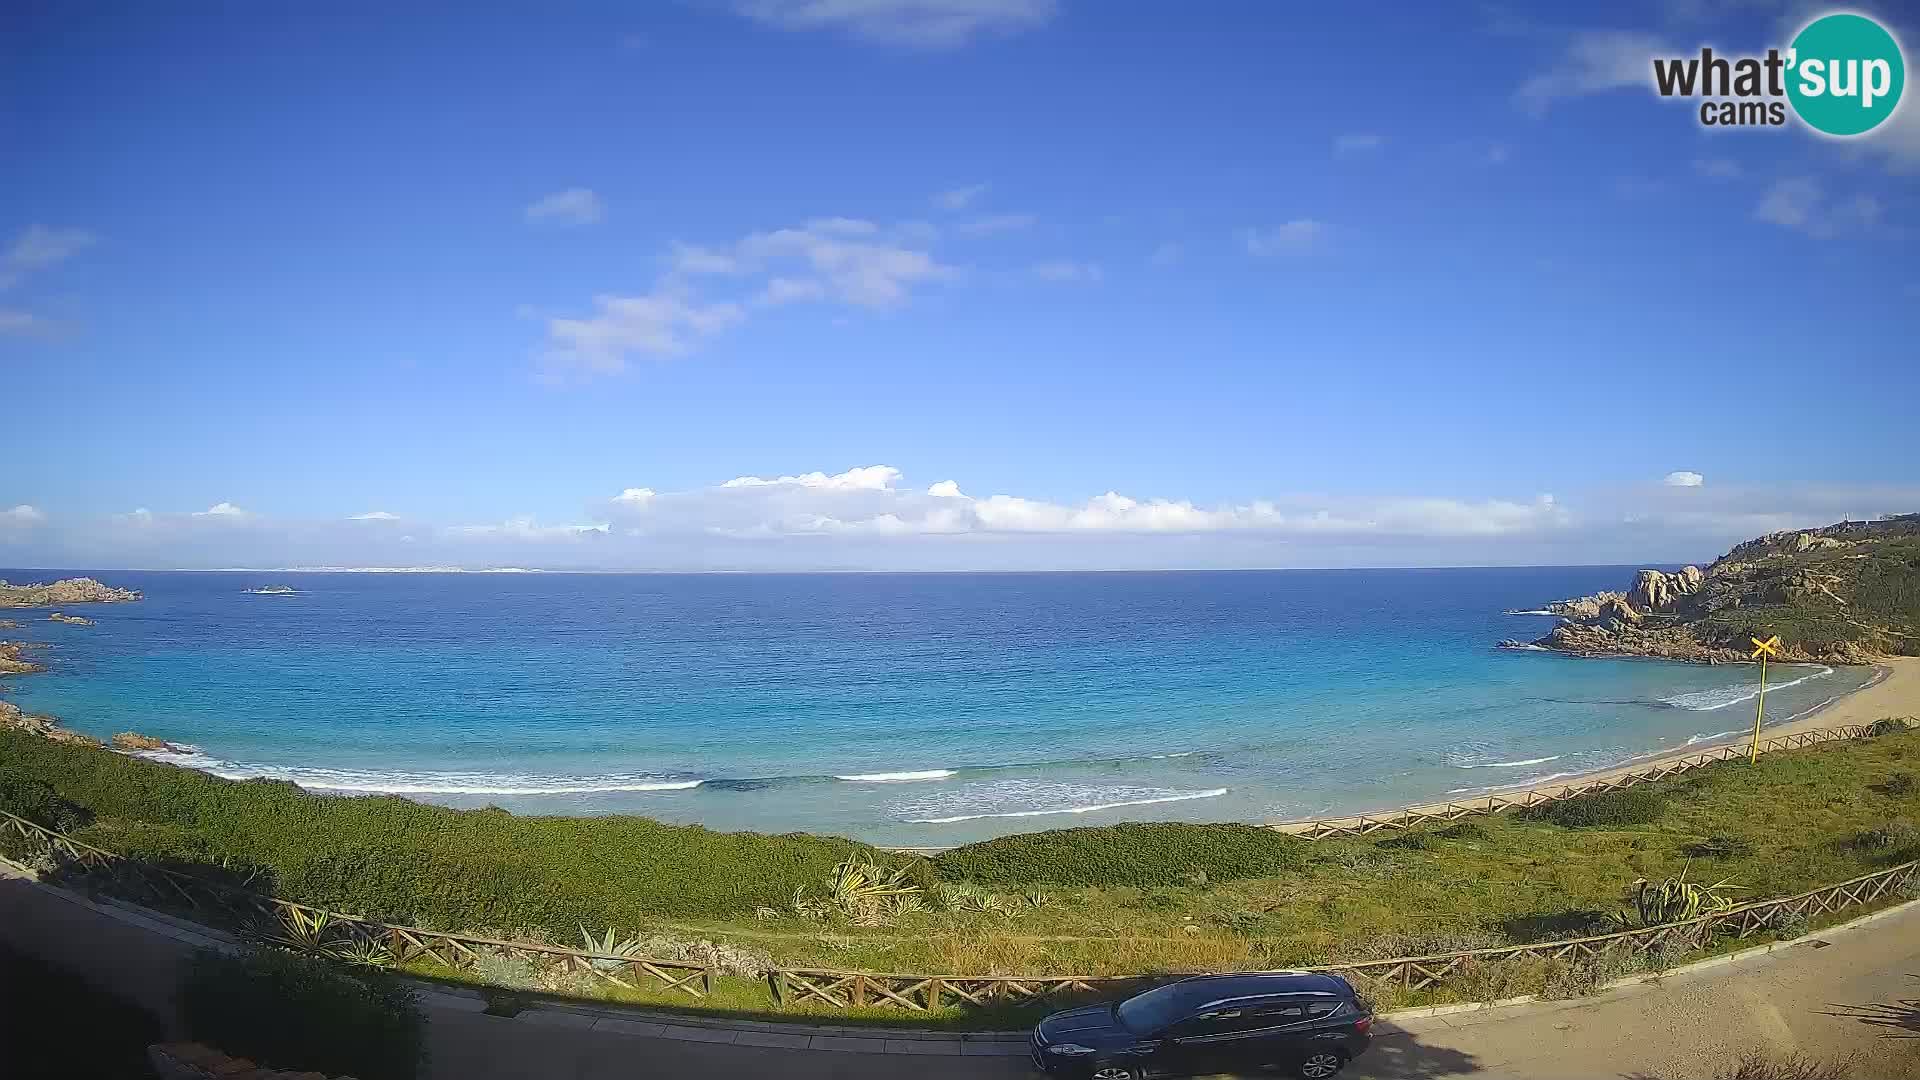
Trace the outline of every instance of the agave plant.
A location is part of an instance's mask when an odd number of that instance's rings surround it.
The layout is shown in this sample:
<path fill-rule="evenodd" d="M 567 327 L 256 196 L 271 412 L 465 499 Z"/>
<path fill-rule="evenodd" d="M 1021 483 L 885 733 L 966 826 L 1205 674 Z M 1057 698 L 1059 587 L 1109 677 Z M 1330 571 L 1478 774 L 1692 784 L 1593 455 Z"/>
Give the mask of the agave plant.
<path fill-rule="evenodd" d="M 325 954 L 351 966 L 382 969 L 394 967 L 398 962 L 397 957 L 385 944 L 375 939 L 355 937 L 332 942 L 325 947 Z"/>
<path fill-rule="evenodd" d="M 1036 888 L 1026 893 L 1023 898 L 1028 907 L 1035 909 L 1041 909 L 1051 906 L 1053 902 L 1051 897 L 1043 890 Z"/>
<path fill-rule="evenodd" d="M 828 880 L 827 897 L 831 903 L 850 914 L 876 907 L 894 897 L 919 894 L 919 887 L 909 881 L 908 871 L 903 868 L 889 868 L 855 856 L 835 865 Z"/>
<path fill-rule="evenodd" d="M 309 955 L 320 955 L 327 952 L 333 933 L 333 916 L 327 911 L 312 911 L 296 907 L 279 908 L 277 922 L 268 923 L 259 935 L 272 944 L 292 951 Z"/>
<path fill-rule="evenodd" d="M 1655 926 L 1684 920 L 1732 907 L 1733 900 L 1729 894 L 1743 889 L 1726 879 L 1707 885 L 1686 881 L 1687 867 L 1679 877 L 1658 882 L 1640 879 L 1635 882 L 1631 896 L 1634 908 L 1629 917 L 1638 926 Z"/>
<path fill-rule="evenodd" d="M 605 972 L 618 970 L 625 965 L 625 959 L 641 956 L 642 944 L 638 936 L 631 936 L 623 940 L 618 939 L 615 929 L 608 928 L 603 937 L 598 940 L 582 926 L 580 930 L 584 945 L 582 950 L 596 955 L 588 961 L 594 970 Z"/>

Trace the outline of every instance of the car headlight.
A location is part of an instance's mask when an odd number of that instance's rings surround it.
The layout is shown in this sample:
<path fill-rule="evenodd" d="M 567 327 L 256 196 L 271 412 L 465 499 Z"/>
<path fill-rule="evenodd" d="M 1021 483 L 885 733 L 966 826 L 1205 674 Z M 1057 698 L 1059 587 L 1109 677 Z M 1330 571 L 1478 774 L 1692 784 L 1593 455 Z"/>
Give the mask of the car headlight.
<path fill-rule="evenodd" d="M 1078 1056 L 1092 1054 L 1098 1052 L 1093 1048 L 1073 1043 L 1052 1044 L 1046 1048 L 1048 1053 L 1069 1056 Z"/>

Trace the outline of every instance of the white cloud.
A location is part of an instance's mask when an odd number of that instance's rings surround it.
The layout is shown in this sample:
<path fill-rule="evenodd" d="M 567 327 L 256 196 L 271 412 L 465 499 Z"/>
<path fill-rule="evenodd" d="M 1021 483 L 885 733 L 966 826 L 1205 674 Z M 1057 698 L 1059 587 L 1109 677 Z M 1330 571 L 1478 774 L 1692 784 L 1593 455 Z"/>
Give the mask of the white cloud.
<path fill-rule="evenodd" d="M 358 521 L 399 521 L 399 515 L 384 511 L 376 511 L 378 510 L 350 516 L 349 520 Z"/>
<path fill-rule="evenodd" d="M 1813 179 L 1801 177 L 1779 180 L 1768 189 L 1755 209 L 1755 217 L 1762 221 L 1803 232 L 1817 238 L 1827 238 L 1844 232 L 1870 227 L 1878 222 L 1883 209 L 1878 200 L 1869 195 L 1857 194 L 1849 198 L 1829 200 L 1821 184 Z"/>
<path fill-rule="evenodd" d="M 26 504 L 19 504 L 5 511 L 0 511 L 0 524 L 15 525 L 29 525 L 38 523 L 45 520 L 45 514 L 33 506 Z"/>
<path fill-rule="evenodd" d="M 958 269 L 943 263 L 921 245 L 929 230 L 909 225 L 886 228 L 866 219 L 826 216 L 796 226 L 752 233 L 724 247 L 677 244 L 666 257 L 667 271 L 651 292 L 631 296 L 597 295 L 595 312 L 585 316 L 550 318 L 540 362 L 543 375 L 554 380 L 623 372 L 631 355 L 674 356 L 689 352 L 693 345 L 744 320 L 750 311 L 802 301 L 824 301 L 869 308 L 888 308 L 904 304 L 917 286 L 958 276 Z M 704 299 L 700 291 L 734 293 L 728 299 Z M 765 279 L 756 287 L 745 279 Z"/>
<path fill-rule="evenodd" d="M 1656 56 L 1675 54 L 1660 38 L 1646 33 L 1612 30 L 1575 31 L 1568 37 L 1566 48 L 1553 66 L 1525 80 L 1516 92 L 1516 100 L 1525 110 L 1541 116 L 1558 100 L 1638 86 L 1652 85 L 1652 59 Z"/>
<path fill-rule="evenodd" d="M 633 506 L 645 506 L 655 498 L 656 493 L 653 489 L 642 487 L 631 487 L 623 490 L 613 501 L 617 503 Z"/>
<path fill-rule="evenodd" d="M 792 487 L 841 491 L 879 491 L 890 490 L 901 476 L 900 470 L 886 464 L 851 468 L 844 472 L 831 475 L 818 471 L 803 474 L 765 478 L 754 476 L 740 476 L 721 484 L 721 488 Z"/>
<path fill-rule="evenodd" d="M 954 188 L 937 193 L 933 198 L 933 204 L 943 210 L 958 211 L 967 208 L 989 189 L 989 185 L 983 183 Z"/>
<path fill-rule="evenodd" d="M 1302 255 L 1317 251 L 1322 245 L 1329 227 L 1323 222 L 1312 219 L 1297 219 L 1280 225 L 1264 229 L 1250 228 L 1242 231 L 1241 238 L 1247 251 L 1255 256 Z"/>
<path fill-rule="evenodd" d="M 1029 213 L 1010 213 L 985 216 L 963 222 L 955 226 L 955 231 L 967 235 L 984 235 L 1026 229 L 1037 223 L 1037 217 Z"/>
<path fill-rule="evenodd" d="M 645 295 L 627 297 L 604 295 L 595 297 L 596 314 L 583 318 L 555 318 L 548 321 L 548 348 L 541 358 L 548 374 L 612 374 L 625 370 L 627 357 L 634 352 L 657 356 L 672 356 L 686 352 L 692 339 L 709 336 L 743 319 L 743 311 L 737 303 L 702 304 L 676 292 L 657 292 Z"/>
<path fill-rule="evenodd" d="M 39 223 L 27 227 L 0 255 L 0 290 L 8 289 L 32 273 L 50 267 L 66 260 L 96 242 L 96 236 L 84 230 L 53 228 Z"/>
<path fill-rule="evenodd" d="M 527 206 L 525 216 L 530 223 L 550 222 L 565 225 L 583 225 L 601 221 L 606 208 L 600 197 L 590 189 L 574 187 L 548 195 Z"/>
<path fill-rule="evenodd" d="M 1729 158 L 1718 157 L 1695 159 L 1692 164 L 1695 172 L 1706 178 L 1720 180 L 1735 179 L 1741 177 L 1744 171 L 1739 162 Z"/>
<path fill-rule="evenodd" d="M 965 498 L 959 487 L 957 481 L 947 480 L 934 483 L 928 489 L 928 495 L 938 498 Z"/>
<path fill-rule="evenodd" d="M 610 524 L 602 523 L 543 526 L 530 516 L 522 516 L 497 524 L 482 524 L 450 526 L 442 531 L 455 538 L 484 537 L 502 537 L 520 540 L 545 540 L 603 536 L 610 532 Z"/>
<path fill-rule="evenodd" d="M 736 0 L 736 10 L 754 20 L 786 30 L 837 30 L 868 40 L 893 45 L 934 48 L 959 46 L 984 33 L 1012 33 L 1039 27 L 1055 14 L 1056 0 Z"/>
<path fill-rule="evenodd" d="M 31 335 L 43 333 L 50 329 L 51 324 L 43 318 L 26 311 L 14 309 L 0 309 L 0 335 Z"/>
<path fill-rule="evenodd" d="M 1704 476 L 1698 472 L 1683 470 L 1669 472 L 1663 479 L 1663 484 L 1669 487 L 1701 487 L 1704 483 Z"/>
<path fill-rule="evenodd" d="M 207 510 L 193 513 L 194 517 L 241 518 L 247 516 L 247 512 L 233 503 L 223 501 L 212 506 Z"/>
<path fill-rule="evenodd" d="M 1099 264 L 1063 259 L 1041 261 L 1030 267 L 1030 274 L 1042 280 L 1055 282 L 1080 283 L 1091 283 L 1100 281 L 1104 274 Z"/>
<path fill-rule="evenodd" d="M 1344 156 L 1378 150 L 1384 146 L 1387 138 L 1383 135 L 1371 133 L 1338 134 L 1333 141 L 1333 149 L 1336 156 Z"/>

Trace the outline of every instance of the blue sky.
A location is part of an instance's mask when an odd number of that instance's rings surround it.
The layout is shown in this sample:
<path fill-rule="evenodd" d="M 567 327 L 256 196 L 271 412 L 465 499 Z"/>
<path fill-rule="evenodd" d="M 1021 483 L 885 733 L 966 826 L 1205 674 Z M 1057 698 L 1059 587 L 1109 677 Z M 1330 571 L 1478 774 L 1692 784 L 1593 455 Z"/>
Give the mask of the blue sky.
<path fill-rule="evenodd" d="M 1715 133 L 1645 87 L 1654 52 L 1781 46 L 1813 8 L 1697 2 L 1577 10 L 1436 5 L 1112 4 L 1040 0 L 746 0 L 608 8 L 338 16 L 102 14 L 29 4 L 0 17 L 0 368 L 10 404 L 0 432 L 0 564 L 36 566 L 522 565 L 627 568 L 1345 565 L 1702 559 L 1758 530 L 1920 507 L 1913 426 L 1920 278 L 1912 244 L 1920 177 L 1920 106 L 1846 144 L 1793 128 Z"/>

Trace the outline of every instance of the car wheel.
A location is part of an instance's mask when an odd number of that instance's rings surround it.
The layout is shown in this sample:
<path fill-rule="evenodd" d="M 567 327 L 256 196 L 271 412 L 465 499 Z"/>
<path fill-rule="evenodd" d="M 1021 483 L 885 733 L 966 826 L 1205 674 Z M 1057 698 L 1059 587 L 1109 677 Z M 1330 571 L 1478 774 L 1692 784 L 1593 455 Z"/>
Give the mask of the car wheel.
<path fill-rule="evenodd" d="M 1142 1080 L 1144 1073 L 1137 1068 L 1111 1063 L 1101 1063 L 1094 1066 L 1088 1074 L 1089 1080 Z"/>
<path fill-rule="evenodd" d="M 1315 1051 L 1300 1061 L 1295 1068 L 1296 1074 L 1308 1080 L 1324 1080 L 1337 1074 L 1345 1067 L 1346 1060 L 1341 1054 L 1331 1051 Z"/>

